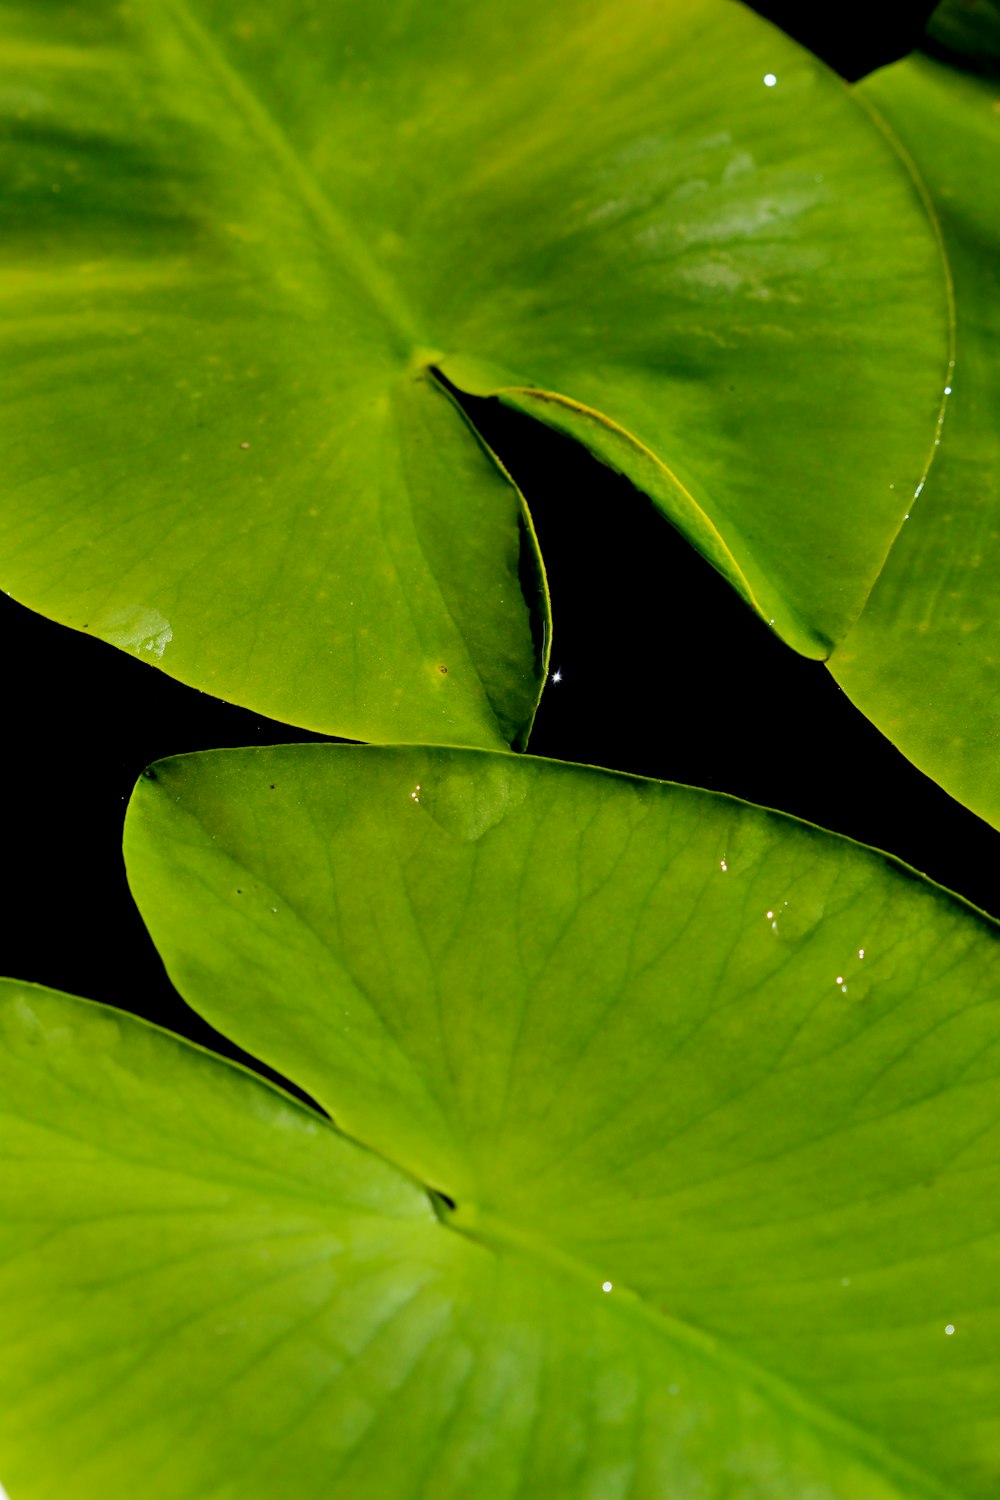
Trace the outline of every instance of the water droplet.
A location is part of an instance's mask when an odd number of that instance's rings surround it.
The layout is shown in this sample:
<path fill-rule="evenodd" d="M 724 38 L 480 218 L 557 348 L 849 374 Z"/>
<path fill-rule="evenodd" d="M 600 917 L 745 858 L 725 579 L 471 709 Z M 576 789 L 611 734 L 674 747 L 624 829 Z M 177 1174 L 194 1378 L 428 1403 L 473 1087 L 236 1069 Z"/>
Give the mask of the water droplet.
<path fill-rule="evenodd" d="M 945 1326 L 945 1330 L 946 1335 L 950 1336 L 955 1333 L 955 1327 L 952 1323 Z"/>
<path fill-rule="evenodd" d="M 610 1293 L 613 1289 L 613 1283 L 607 1280 L 602 1283 L 602 1291 L 605 1293 Z"/>
<path fill-rule="evenodd" d="M 772 920 L 775 915 L 774 911 L 769 909 L 765 914 L 767 920 Z"/>
<path fill-rule="evenodd" d="M 724 857 L 720 862 L 720 868 L 722 872 L 726 872 L 728 870 L 728 866 L 727 862 Z"/>
<path fill-rule="evenodd" d="M 776 85 L 777 81 L 776 75 L 772 73 L 768 73 L 764 75 L 763 83 L 768 87 L 773 87 Z"/>
<path fill-rule="evenodd" d="M 843 985 L 843 976 L 839 974 L 836 978 L 835 983 L 839 985 Z"/>
<path fill-rule="evenodd" d="M 526 795 L 525 778 L 502 762 L 490 767 L 463 768 L 436 772 L 433 786 L 419 788 L 419 797 L 423 810 L 448 834 L 465 842 L 475 842 L 499 824 L 520 805 Z"/>
<path fill-rule="evenodd" d="M 858 948 L 858 958 L 863 960 L 865 956 L 865 948 Z"/>
<path fill-rule="evenodd" d="M 949 396 L 952 392 L 952 387 L 949 385 L 944 388 L 944 394 Z"/>

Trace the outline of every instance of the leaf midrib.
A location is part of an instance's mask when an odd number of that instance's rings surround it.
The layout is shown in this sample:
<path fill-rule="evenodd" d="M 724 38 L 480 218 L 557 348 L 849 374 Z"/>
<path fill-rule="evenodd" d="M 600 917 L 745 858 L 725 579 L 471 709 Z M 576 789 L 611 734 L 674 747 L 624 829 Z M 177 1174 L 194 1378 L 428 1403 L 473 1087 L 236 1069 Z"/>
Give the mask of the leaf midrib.
<path fill-rule="evenodd" d="M 413 311 L 359 236 L 336 210 L 325 190 L 277 120 L 231 62 L 220 45 L 193 13 L 188 0 L 159 0 L 187 42 L 219 84 L 230 104 L 278 167 L 283 177 L 292 182 L 307 210 L 400 342 L 401 350 L 410 360 L 425 364 L 419 352 L 429 347 L 429 341 L 419 333 Z"/>
<path fill-rule="evenodd" d="M 932 1500 L 971 1500 L 971 1497 L 919 1469 L 862 1426 L 805 1395 L 787 1379 L 696 1324 L 661 1309 L 625 1284 L 616 1283 L 610 1296 L 621 1315 L 633 1317 L 661 1337 L 686 1346 L 731 1372 L 737 1382 L 757 1388 L 770 1402 L 790 1410 L 803 1423 L 840 1448 L 851 1451 L 906 1493 Z M 532 1259 L 558 1275 L 576 1282 L 587 1296 L 601 1295 L 602 1275 L 575 1256 L 487 1212 L 460 1205 L 455 1212 L 438 1213 L 444 1226 L 495 1254 Z M 384 1156 L 389 1165 L 397 1165 Z"/>

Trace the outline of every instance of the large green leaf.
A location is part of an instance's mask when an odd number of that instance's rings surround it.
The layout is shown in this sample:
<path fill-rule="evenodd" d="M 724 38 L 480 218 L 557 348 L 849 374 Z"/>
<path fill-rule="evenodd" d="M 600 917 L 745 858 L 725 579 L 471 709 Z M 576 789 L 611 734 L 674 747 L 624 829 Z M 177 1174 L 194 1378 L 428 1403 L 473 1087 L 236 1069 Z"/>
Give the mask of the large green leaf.
<path fill-rule="evenodd" d="M 863 109 L 819 63 L 757 17 L 721 0 L 566 0 L 317 6 L 291 0 L 157 0 L 137 6 L 94 0 L 87 5 L 7 3 L 1 52 L 9 186 L 3 271 L 4 586 L 33 607 L 142 656 L 184 680 L 283 718 L 348 736 L 498 745 L 524 739 L 542 674 L 529 629 L 536 585 L 518 586 L 520 503 L 435 380 L 436 367 L 465 392 L 491 392 L 572 433 L 635 480 L 797 649 L 824 656 L 859 611 L 929 457 L 947 358 L 947 294 L 936 241 L 908 172 Z"/>
<path fill-rule="evenodd" d="M 202 1013 L 318 1096 L 343 1130 L 398 1165 L 392 1170 L 265 1085 L 139 1024 L 44 992 L 11 990 L 0 1069 L 9 1157 L 0 1302 L 12 1353 L 0 1366 L 0 1455 L 15 1500 L 150 1495 L 152 1500 L 233 1496 L 465 1500 L 466 1496 L 865 1500 L 995 1496 L 1000 1469 L 998 1429 L 997 928 L 959 901 L 867 849 L 730 799 L 584 769 L 470 751 L 297 747 L 191 756 L 158 764 L 131 804 L 126 848 L 132 885 L 173 978 Z M 415 1181 L 456 1200 L 433 1214 Z"/>
<path fill-rule="evenodd" d="M 954 275 L 958 330 L 956 366 L 937 459 L 859 621 L 830 660 L 830 669 L 854 701 L 915 763 L 976 812 L 1000 828 L 1000 761 L 997 756 L 1000 686 L 1000 604 L 996 584 L 1000 563 L 1000 250 L 1000 197 L 991 189 L 1000 176 L 1000 123 L 996 85 L 916 56 L 871 77 L 863 86 L 915 155 L 939 214 Z"/>
<path fill-rule="evenodd" d="M 3 111 L 10 127 L 7 241 L 3 267 L 4 497 L 2 523 L 5 586 L 30 605 L 158 664 L 180 679 L 280 718 L 355 738 L 417 738 L 501 746 L 526 737 L 544 666 L 532 644 L 531 609 L 544 619 L 533 540 L 517 493 L 427 368 L 426 339 L 373 258 L 369 224 L 338 209 L 337 177 L 356 165 L 348 77 L 316 99 L 304 64 L 274 114 L 224 53 L 264 5 L 224 7 L 202 27 L 183 4 L 5 7 Z M 313 164 L 290 126 L 311 101 L 314 131 L 339 112 L 343 161 L 328 173 Z M 334 74 L 343 74 L 343 46 L 324 35 L 319 50 Z"/>

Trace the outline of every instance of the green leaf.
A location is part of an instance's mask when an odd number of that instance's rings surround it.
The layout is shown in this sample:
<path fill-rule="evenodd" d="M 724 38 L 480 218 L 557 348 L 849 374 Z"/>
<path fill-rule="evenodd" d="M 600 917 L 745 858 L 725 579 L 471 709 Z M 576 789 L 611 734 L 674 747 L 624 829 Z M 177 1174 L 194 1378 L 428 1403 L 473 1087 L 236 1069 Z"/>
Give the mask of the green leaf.
<path fill-rule="evenodd" d="M 186 1497 L 236 1494 L 247 1483 L 255 1494 L 311 1496 L 320 1492 L 318 1478 L 369 1445 L 381 1395 L 390 1401 L 462 1283 L 452 1268 L 462 1243 L 440 1233 L 427 1195 L 398 1172 L 342 1139 L 326 1121 L 239 1068 L 128 1016 L 48 991 L 5 981 L 0 989 L 3 1154 L 0 1277 L 4 1355 L 0 1372 L 3 1477 L 15 1497 Z"/>
<path fill-rule="evenodd" d="M 311 83 L 303 62 L 279 110 L 226 54 L 260 5 L 198 20 L 182 3 L 131 8 L 100 2 L 85 8 L 29 7 L 13 17 L 2 47 L 10 144 L 9 236 L 2 284 L 5 424 L 3 536 L 5 586 L 31 606 L 136 654 L 195 686 L 315 729 L 360 738 L 411 738 L 500 746 L 525 740 L 545 668 L 532 643 L 531 614 L 546 615 L 535 545 L 518 494 L 428 370 L 426 340 L 373 256 L 369 219 L 344 216 L 338 178 L 352 170 L 354 114 L 344 103 L 340 168 L 318 165 L 292 127 Z M 325 99 L 312 99 L 312 132 L 325 127 L 338 92 L 332 80 Z M 343 45 L 324 35 L 319 48 L 336 74 L 343 74 Z"/>
<path fill-rule="evenodd" d="M 406 1173 L 405 1183 L 261 1083 L 120 1018 L 95 1040 L 102 1012 L 67 1021 L 64 999 L 11 1024 L 0 1094 L 15 1114 L 8 1262 L 0 1297 L 19 1339 L 0 1376 L 0 1443 L 16 1500 L 133 1495 L 138 1473 L 153 1500 L 257 1494 L 464 1500 L 467 1495 L 657 1500 L 668 1494 L 735 1500 L 993 1497 L 998 1479 L 997 927 L 965 904 L 870 850 L 726 797 L 518 757 L 443 750 L 288 747 L 162 761 L 135 792 L 125 835 L 130 882 L 173 979 L 201 1014 L 319 1098 L 342 1129 Z M 261 1223 L 288 1278 L 272 1284 L 259 1262 Z M 181 1205 L 168 1234 L 144 1217 L 148 1203 Z M 456 1201 L 433 1221 L 412 1180 Z"/>
<path fill-rule="evenodd" d="M 916 159 L 938 211 L 954 276 L 958 326 L 957 357 L 938 457 L 860 619 L 828 663 L 834 675 L 862 711 L 920 768 L 981 816 L 1000 828 L 1000 771 L 997 760 L 997 700 L 1000 695 L 1000 607 L 995 582 L 1000 566 L 1000 435 L 996 417 L 1000 396 L 1000 203 L 988 186 L 1000 176 L 1000 123 L 996 86 L 915 56 L 867 79 L 862 87 L 886 115 Z"/>
<path fill-rule="evenodd" d="M 85 7 L 10 5 L 2 49 L 10 186 L 2 281 L 5 499 L 1 527 L 5 587 L 34 608 L 131 651 L 187 682 L 281 718 L 347 736 L 501 745 L 525 740 L 544 669 L 529 626 L 546 615 L 517 496 L 442 392 L 434 369 L 467 393 L 492 393 L 575 435 L 637 482 L 789 642 L 824 656 L 858 613 L 927 462 L 947 356 L 947 295 L 935 240 L 909 175 L 864 110 L 819 63 L 757 17 L 716 0 L 621 8 L 607 0 L 354 6 L 315 9 L 299 0 L 163 0 L 137 7 L 96 0 Z"/>
<path fill-rule="evenodd" d="M 18 1500 L 124 1500 L 140 1491 L 152 1500 L 231 1500 L 249 1491 L 263 1500 L 385 1500 L 568 1495 L 594 1500 L 685 1494 L 743 1496 L 808 1493 L 818 1500 L 883 1500 L 940 1493 L 889 1463 L 875 1447 L 696 1330 L 617 1287 L 608 1295 L 579 1265 L 480 1242 L 440 1224 L 425 1192 L 263 1082 L 129 1016 L 46 990 L 0 981 L 5 1168 L 0 1261 L 5 1357 L 0 1367 L 4 1472 Z"/>
<path fill-rule="evenodd" d="M 996 76 L 1000 69 L 1000 5 L 997 0 L 944 0 L 934 11 L 927 26 L 928 44 L 933 50 L 964 67 Z"/>

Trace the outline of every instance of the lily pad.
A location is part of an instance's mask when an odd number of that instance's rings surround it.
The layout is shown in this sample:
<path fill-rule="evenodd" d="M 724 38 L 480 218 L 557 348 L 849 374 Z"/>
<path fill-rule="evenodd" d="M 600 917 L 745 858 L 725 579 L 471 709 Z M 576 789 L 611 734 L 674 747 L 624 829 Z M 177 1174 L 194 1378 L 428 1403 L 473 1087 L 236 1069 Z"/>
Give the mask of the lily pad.
<path fill-rule="evenodd" d="M 993 1497 L 998 1479 L 997 927 L 960 901 L 869 849 L 725 797 L 579 768 L 480 752 L 304 746 L 162 761 L 136 791 L 126 832 L 130 881 L 171 975 L 197 1010 L 311 1092 L 333 1114 L 333 1124 L 242 1071 L 119 1013 L 11 983 L 3 991 L 0 1307 L 7 1354 L 0 1366 L 0 1465 L 16 1500 L 224 1497 L 462 1500 L 471 1494 L 507 1497 L 901 1500 Z"/>
<path fill-rule="evenodd" d="M 914 763 L 975 812 L 1000 828 L 1000 766 L 997 755 L 1000 687 L 1000 606 L 994 581 L 1000 571 L 1000 281 L 1000 200 L 986 186 L 1000 177 L 1000 91 L 995 83 L 916 55 L 866 80 L 862 88 L 889 120 L 915 158 L 933 196 L 953 271 L 958 324 L 956 358 L 937 458 L 858 622 L 830 659 L 830 669 L 855 703 Z"/>
<path fill-rule="evenodd" d="M 792 646 L 824 657 L 861 609 L 929 459 L 948 355 L 947 291 L 935 237 L 910 174 L 865 110 L 822 65 L 758 17 L 722 0 L 675 0 L 659 5 L 444 1 L 430 10 L 394 1 L 321 8 L 295 0 L 166 0 L 138 7 L 97 0 L 85 7 L 15 6 L 1 48 L 9 188 L 2 274 L 3 586 L 31 607 L 121 647 L 191 684 L 284 720 L 347 737 L 522 745 L 544 674 L 546 610 L 533 539 L 518 496 L 442 389 L 439 372 L 462 392 L 495 395 L 572 434 L 632 478 Z"/>

